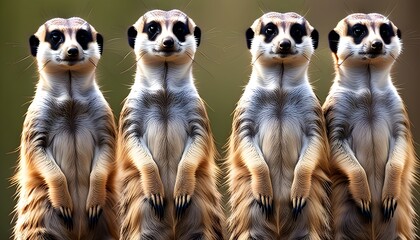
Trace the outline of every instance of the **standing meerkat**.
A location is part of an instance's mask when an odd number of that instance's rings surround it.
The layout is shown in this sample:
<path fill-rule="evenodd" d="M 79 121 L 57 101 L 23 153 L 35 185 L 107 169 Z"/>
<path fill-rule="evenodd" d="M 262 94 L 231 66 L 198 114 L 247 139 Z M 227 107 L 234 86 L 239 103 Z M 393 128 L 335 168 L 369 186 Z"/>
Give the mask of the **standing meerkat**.
<path fill-rule="evenodd" d="M 197 91 L 192 74 L 192 67 L 194 55 L 200 42 L 201 32 L 192 19 L 179 10 L 164 11 L 154 10 L 146 13 L 132 26 L 128 30 L 128 41 L 136 56 L 137 67 L 134 83 L 122 109 L 119 128 L 118 152 L 122 187 L 121 193 L 121 239 L 222 239 L 223 214 L 216 179 L 218 169 L 215 163 L 216 151 L 205 106 Z"/>
<path fill-rule="evenodd" d="M 327 123 L 327 127 L 331 148 L 331 166 L 333 186 L 332 201 L 335 239 L 415 239 L 415 214 L 412 204 L 413 199 L 412 194 L 414 179 L 415 156 L 409 121 L 403 102 L 391 80 L 390 71 L 402 48 L 401 33 L 393 23 L 384 16 L 376 13 L 368 14 L 357 13 L 348 16 L 339 22 L 335 29 L 329 33 L 329 41 L 335 63 L 336 77 L 323 107 Z"/>
<path fill-rule="evenodd" d="M 229 171 L 228 180 L 230 195 L 231 215 L 228 221 L 228 228 L 231 234 L 230 239 L 329 239 L 330 225 L 328 163 L 328 146 L 321 106 L 310 85 L 307 72 L 311 56 L 318 44 L 318 32 L 301 16 L 295 13 L 283 13 L 270 12 L 257 19 L 246 32 L 247 45 L 252 55 L 252 75 L 234 112 L 232 131 L 230 139 L 227 163 Z"/>
<path fill-rule="evenodd" d="M 97 85 L 95 79 L 95 72 L 103 47 L 103 38 L 91 25 L 81 18 L 74 17 L 69 19 L 55 18 L 45 22 L 29 40 L 32 55 L 36 57 L 38 65 L 39 79 L 33 100 L 27 111 L 21 140 L 19 165 L 14 180 L 18 186 L 17 192 L 18 200 L 16 211 L 17 218 L 14 233 L 14 239 L 118 239 L 118 226 L 115 222 L 116 216 L 115 175 L 114 166 L 115 158 L 116 130 L 113 114 Z"/>

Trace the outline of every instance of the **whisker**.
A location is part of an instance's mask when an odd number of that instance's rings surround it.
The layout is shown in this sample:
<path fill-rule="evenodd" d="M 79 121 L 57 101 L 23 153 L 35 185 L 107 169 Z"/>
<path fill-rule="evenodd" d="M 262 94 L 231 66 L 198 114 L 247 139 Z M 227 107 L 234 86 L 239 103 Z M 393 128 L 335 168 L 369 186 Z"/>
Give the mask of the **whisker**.
<path fill-rule="evenodd" d="M 205 71 L 213 78 L 215 77 L 206 69 L 200 64 L 196 61 L 194 59 L 192 55 L 193 54 L 187 51 L 185 52 L 188 57 L 192 60 L 192 63 L 196 63 L 199 67 Z"/>
<path fill-rule="evenodd" d="M 21 63 L 22 62 L 31 57 L 31 55 L 27 55 L 27 56 L 21 59 L 14 63 L 15 64 Z"/>
<path fill-rule="evenodd" d="M 27 67 L 23 70 L 26 71 L 37 61 L 33 60 L 31 64 Z"/>
<path fill-rule="evenodd" d="M 92 59 L 89 58 L 89 62 L 93 64 L 92 65 L 96 68 L 97 68 L 97 64 L 94 63 Z"/>
<path fill-rule="evenodd" d="M 253 66 L 258 59 L 263 55 L 263 52 L 261 52 L 257 57 L 251 64 Z"/>
<path fill-rule="evenodd" d="M 129 51 L 117 65 L 119 65 L 129 56 L 132 51 Z"/>
<path fill-rule="evenodd" d="M 354 55 L 354 52 L 352 52 L 346 56 L 344 60 L 343 58 L 343 61 L 341 63 L 337 63 L 337 67 L 340 67 L 350 56 Z"/>

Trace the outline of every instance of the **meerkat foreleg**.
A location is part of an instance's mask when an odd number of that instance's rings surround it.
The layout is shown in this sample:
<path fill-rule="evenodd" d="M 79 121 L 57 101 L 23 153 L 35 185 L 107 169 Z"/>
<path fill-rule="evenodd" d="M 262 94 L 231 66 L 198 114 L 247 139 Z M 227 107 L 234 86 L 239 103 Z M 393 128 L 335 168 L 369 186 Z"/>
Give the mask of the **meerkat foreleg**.
<path fill-rule="evenodd" d="M 95 156 L 92 163 L 92 170 L 90 176 L 90 183 L 88 195 L 86 205 L 86 210 L 88 214 L 89 219 L 89 223 L 92 227 L 97 222 L 101 214 L 106 201 L 106 186 L 108 178 L 108 175 L 112 167 L 112 162 L 114 157 L 113 152 L 110 145 L 104 145 L 102 146 L 96 147 Z"/>
<path fill-rule="evenodd" d="M 302 149 L 302 153 L 295 168 L 294 173 L 294 178 L 292 184 L 291 193 L 291 197 L 293 212 L 295 218 L 299 215 L 304 207 L 309 196 L 311 185 L 312 175 L 315 169 L 318 164 L 318 159 L 320 155 L 320 151 L 322 151 L 323 145 L 319 138 L 315 136 L 311 136 L 308 140 L 307 146 Z"/>
<path fill-rule="evenodd" d="M 356 203 L 360 208 L 362 212 L 366 217 L 370 218 L 371 216 L 370 206 L 371 202 L 371 194 L 368 182 L 366 173 L 365 171 L 356 158 L 347 141 L 343 140 L 335 140 L 332 144 L 332 152 L 335 157 L 335 163 L 340 170 L 346 175 L 349 181 L 349 189 L 352 196 Z"/>
<path fill-rule="evenodd" d="M 194 130 L 193 131 L 187 142 L 184 152 L 178 165 L 177 173 L 174 190 L 174 195 L 176 215 L 179 219 L 186 208 L 187 208 L 191 200 L 191 198 L 194 193 L 196 181 L 195 177 L 196 171 L 202 161 L 209 153 L 206 149 L 209 149 L 208 143 L 211 141 L 209 138 L 208 134 L 203 127 L 198 124 L 196 124 L 190 128 Z"/>
<path fill-rule="evenodd" d="M 50 150 L 39 147 L 35 149 L 31 148 L 35 166 L 36 164 L 36 169 L 41 169 L 44 171 L 39 171 L 39 173 L 44 180 L 48 188 L 48 196 L 51 203 L 54 208 L 59 210 L 62 218 L 67 228 L 71 230 L 73 227 L 72 213 L 73 209 L 73 204 L 71 196 L 69 190 L 66 177 L 57 164 L 50 151 Z"/>
<path fill-rule="evenodd" d="M 254 139 L 246 137 L 240 142 L 241 156 L 245 163 L 251 175 L 251 185 L 253 196 L 262 207 L 264 213 L 264 211 L 268 214 L 266 215 L 270 214 L 273 208 L 272 204 L 273 200 L 273 190 L 271 182 L 270 172 L 267 164 L 264 158 L 262 153 Z"/>
<path fill-rule="evenodd" d="M 407 157 L 407 150 L 408 144 L 404 136 L 398 136 L 396 140 L 394 149 L 390 151 L 390 157 L 386 165 L 385 173 L 385 177 L 384 184 L 382 192 L 383 210 L 385 219 L 393 217 L 395 211 L 397 206 L 397 202 L 400 195 L 402 176 L 403 171 Z"/>
<path fill-rule="evenodd" d="M 160 176 L 158 167 L 146 145 L 145 144 L 143 139 L 136 139 L 132 136 L 128 141 L 127 146 L 130 146 L 129 151 L 129 156 L 131 160 L 134 164 L 140 173 L 141 185 L 145 194 L 149 201 L 155 211 L 156 215 L 160 218 L 162 218 L 164 213 L 164 189 L 162 181 Z"/>

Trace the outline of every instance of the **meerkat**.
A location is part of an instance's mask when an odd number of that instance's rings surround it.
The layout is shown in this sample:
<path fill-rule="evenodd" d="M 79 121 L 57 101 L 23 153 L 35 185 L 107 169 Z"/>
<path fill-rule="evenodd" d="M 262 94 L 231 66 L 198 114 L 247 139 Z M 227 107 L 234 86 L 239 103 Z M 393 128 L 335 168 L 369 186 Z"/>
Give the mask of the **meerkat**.
<path fill-rule="evenodd" d="M 416 160 L 408 116 L 402 100 L 390 77 L 391 68 L 402 50 L 401 31 L 385 16 L 374 13 L 368 14 L 356 13 L 348 16 L 339 22 L 335 29 L 329 33 L 329 42 L 335 65 L 336 77 L 323 107 L 326 119 L 331 151 L 331 168 L 333 185 L 332 202 L 335 239 L 415 239 L 415 212 L 412 204 L 413 198 L 414 168 Z"/>
<path fill-rule="evenodd" d="M 186 14 L 178 10 L 165 11 L 153 10 L 144 14 L 127 32 L 129 45 L 134 49 L 137 65 L 135 79 L 130 92 L 125 101 L 120 117 L 118 139 L 118 155 L 122 184 L 120 209 L 121 225 L 120 239 L 223 239 L 223 214 L 220 202 L 221 197 L 217 187 L 217 166 L 215 162 L 216 151 L 205 106 L 196 89 L 192 73 L 192 66 L 195 52 L 200 43 L 201 30 Z"/>
<path fill-rule="evenodd" d="M 257 19 L 246 32 L 247 45 L 252 55 L 252 73 L 234 112 L 232 130 L 229 143 L 227 163 L 228 171 L 228 183 L 230 195 L 231 216 L 227 221 L 231 239 L 330 239 L 330 226 L 328 163 L 328 147 L 324 121 L 321 106 L 310 85 L 307 73 L 310 59 L 318 44 L 318 33 L 305 18 L 295 13 L 284 13 L 270 12 Z"/>
<path fill-rule="evenodd" d="M 45 22 L 29 40 L 31 52 L 36 59 L 38 65 L 39 79 L 34 98 L 28 109 L 23 127 L 17 172 L 14 178 L 18 187 L 17 191 L 18 201 L 16 208 L 16 223 L 14 229 L 14 239 L 118 239 L 118 225 L 115 220 L 117 213 L 116 209 L 115 162 L 116 128 L 112 111 L 98 87 L 95 78 L 95 71 L 103 49 L 103 37 L 87 22 L 80 18 L 74 17 L 69 19 L 55 18 Z"/>

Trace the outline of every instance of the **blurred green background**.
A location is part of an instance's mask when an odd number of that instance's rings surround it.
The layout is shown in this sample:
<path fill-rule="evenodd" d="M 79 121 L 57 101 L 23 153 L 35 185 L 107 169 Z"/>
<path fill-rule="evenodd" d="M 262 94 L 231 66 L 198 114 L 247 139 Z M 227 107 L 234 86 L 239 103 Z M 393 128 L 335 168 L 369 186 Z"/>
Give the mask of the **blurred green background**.
<path fill-rule="evenodd" d="M 420 79 L 420 20 L 420 0 L 401 0 L 397 1 L 383 0 L 354 0 L 350 1 L 338 0 L 224 0 L 192 1 L 176 0 L 170 1 L 142 0 L 98 0 L 78 1 L 43 0 L 31 1 L 17 0 L 9 1 L 1 0 L 0 5 L 0 129 L 0 239 L 8 239 L 10 234 L 15 187 L 11 187 L 9 179 L 13 174 L 18 156 L 17 150 L 25 112 L 32 97 L 37 80 L 36 65 L 29 51 L 28 42 L 29 36 L 35 32 L 42 23 L 51 18 L 79 16 L 91 23 L 105 38 L 104 52 L 97 71 L 97 79 L 106 97 L 110 103 L 117 117 L 134 75 L 134 56 L 126 41 L 126 29 L 148 10 L 159 8 L 165 10 L 177 8 L 187 13 L 202 28 L 202 44 L 199 48 L 194 66 L 194 72 L 198 89 L 202 97 L 207 103 L 212 126 L 219 149 L 225 144 L 230 132 L 231 114 L 251 71 L 250 62 L 250 55 L 246 47 L 244 35 L 245 31 L 263 12 L 274 11 L 284 12 L 293 11 L 305 16 L 320 33 L 320 44 L 312 61 L 309 73 L 316 92 L 323 102 L 333 78 L 332 60 L 327 41 L 328 32 L 335 27 L 338 21 L 348 14 L 356 12 L 378 12 L 388 16 L 401 29 L 404 46 L 404 51 L 394 67 L 393 77 L 408 108 L 412 123 L 415 140 L 419 141 L 420 135 L 419 83 Z M 416 200 L 417 209 L 420 206 Z"/>

